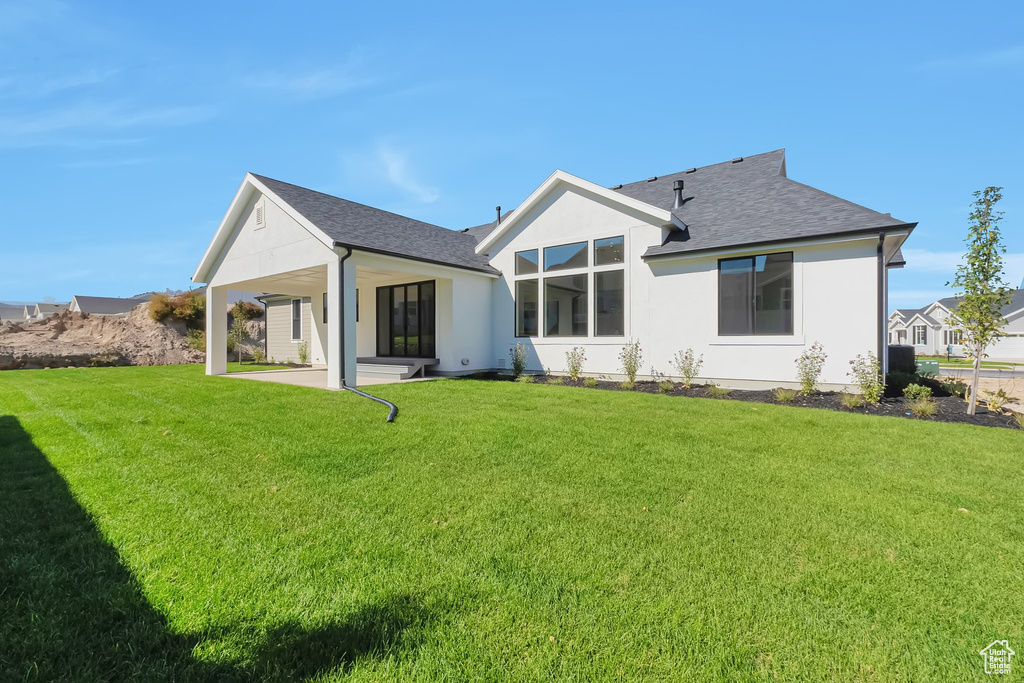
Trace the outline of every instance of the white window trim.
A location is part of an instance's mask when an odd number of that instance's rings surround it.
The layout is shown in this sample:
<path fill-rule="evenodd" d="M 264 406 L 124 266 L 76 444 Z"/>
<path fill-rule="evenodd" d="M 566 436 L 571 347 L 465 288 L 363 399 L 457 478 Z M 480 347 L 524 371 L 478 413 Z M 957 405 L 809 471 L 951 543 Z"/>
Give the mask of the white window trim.
<path fill-rule="evenodd" d="M 569 345 L 621 345 L 630 338 L 630 281 L 629 256 L 630 234 L 628 229 L 619 234 L 605 234 L 584 239 L 571 239 L 555 242 L 538 243 L 531 246 L 523 246 L 512 250 L 513 266 L 511 272 L 515 273 L 515 259 L 517 253 L 536 249 L 538 253 L 538 272 L 512 276 L 511 289 L 513 304 L 512 335 L 517 340 L 530 340 L 533 344 L 546 346 Z M 544 284 L 545 278 L 578 275 L 587 274 L 587 334 L 550 336 L 544 334 L 545 309 Z M 624 335 L 596 335 L 594 273 L 623 270 L 624 291 L 623 322 Z M 534 279 L 538 281 L 538 335 L 530 337 L 516 337 L 516 317 L 515 294 L 517 281 Z M 587 266 L 576 268 L 544 271 L 544 248 L 581 243 L 587 243 Z M 596 240 L 623 237 L 623 262 L 618 264 L 594 265 Z"/>

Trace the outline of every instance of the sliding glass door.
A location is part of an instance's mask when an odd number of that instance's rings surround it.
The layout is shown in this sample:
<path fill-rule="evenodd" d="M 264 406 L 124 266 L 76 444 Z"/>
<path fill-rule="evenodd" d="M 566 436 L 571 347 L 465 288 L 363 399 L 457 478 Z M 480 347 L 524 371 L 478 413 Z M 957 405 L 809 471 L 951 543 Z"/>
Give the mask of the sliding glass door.
<path fill-rule="evenodd" d="M 423 282 L 381 287 L 377 288 L 377 356 L 383 356 L 435 358 L 435 282 Z"/>

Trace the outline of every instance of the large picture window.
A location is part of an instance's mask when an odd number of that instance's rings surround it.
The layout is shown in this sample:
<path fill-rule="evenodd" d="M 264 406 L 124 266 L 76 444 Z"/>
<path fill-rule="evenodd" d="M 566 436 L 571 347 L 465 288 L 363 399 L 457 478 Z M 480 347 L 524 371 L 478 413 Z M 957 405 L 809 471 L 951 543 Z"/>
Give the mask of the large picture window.
<path fill-rule="evenodd" d="M 544 248 L 544 271 L 550 271 L 583 268 L 588 267 L 588 242 L 583 242 L 575 243 Z"/>
<path fill-rule="evenodd" d="M 780 253 L 719 260 L 719 335 L 789 335 L 793 333 L 793 252 Z"/>
<path fill-rule="evenodd" d="M 538 335 L 538 314 L 539 310 L 538 291 L 538 281 L 534 279 L 516 281 L 515 287 L 516 331 L 516 337 L 534 337 Z"/>
<path fill-rule="evenodd" d="M 587 274 L 544 278 L 545 336 L 551 337 L 566 336 L 586 336 L 588 327 L 587 314 L 588 297 Z"/>
<path fill-rule="evenodd" d="M 922 345 L 926 344 L 927 338 L 926 325 L 914 325 L 912 329 L 913 333 L 913 343 L 916 345 Z"/>

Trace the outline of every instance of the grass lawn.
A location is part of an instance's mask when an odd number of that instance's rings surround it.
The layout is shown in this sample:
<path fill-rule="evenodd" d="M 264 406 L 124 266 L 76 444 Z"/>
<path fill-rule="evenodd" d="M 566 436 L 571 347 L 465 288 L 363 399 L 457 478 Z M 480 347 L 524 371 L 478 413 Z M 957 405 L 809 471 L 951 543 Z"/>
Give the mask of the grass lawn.
<path fill-rule="evenodd" d="M 387 425 L 383 406 L 351 394 L 203 376 L 201 367 L 156 367 L 0 372 L 0 680 L 292 680 L 645 679 L 954 680 L 983 677 L 980 650 L 998 637 L 1024 648 L 1024 435 L 1017 431 L 864 416 L 770 405 L 585 390 L 569 387 L 455 380 L 376 386 L 374 392 L 400 405 L 398 422 Z"/>

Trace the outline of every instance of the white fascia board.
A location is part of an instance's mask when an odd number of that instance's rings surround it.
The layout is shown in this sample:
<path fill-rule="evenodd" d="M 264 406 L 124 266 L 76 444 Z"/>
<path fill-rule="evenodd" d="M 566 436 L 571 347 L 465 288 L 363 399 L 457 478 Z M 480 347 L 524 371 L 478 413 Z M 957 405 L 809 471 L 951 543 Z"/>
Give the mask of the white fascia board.
<path fill-rule="evenodd" d="M 656 254 L 642 259 L 648 262 L 660 262 L 683 259 L 721 257 L 757 253 L 762 253 L 767 249 L 780 249 L 817 246 L 828 244 L 871 240 L 877 242 L 878 238 L 876 233 L 867 233 L 850 236 L 842 236 L 763 243 L 694 251 Z"/>
<path fill-rule="evenodd" d="M 212 240 L 191 279 L 195 282 L 209 283 L 212 267 L 220 253 L 225 247 L 232 234 L 243 209 L 254 191 L 262 193 L 327 247 L 333 249 L 334 241 L 251 174 L 247 173 L 240 187 L 232 201 Z"/>
<path fill-rule="evenodd" d="M 566 184 L 591 193 L 610 201 L 647 215 L 665 226 L 674 225 L 680 228 L 685 228 L 669 211 L 621 194 L 560 170 L 556 170 L 492 232 L 476 246 L 476 253 L 483 253 L 507 232 L 551 191 L 561 184 Z"/>
<path fill-rule="evenodd" d="M 941 327 L 941 325 L 935 324 L 925 319 L 920 314 L 916 314 L 906 322 L 906 327 L 908 328 L 912 327 L 915 320 L 920 320 L 920 323 L 932 328 Z"/>

